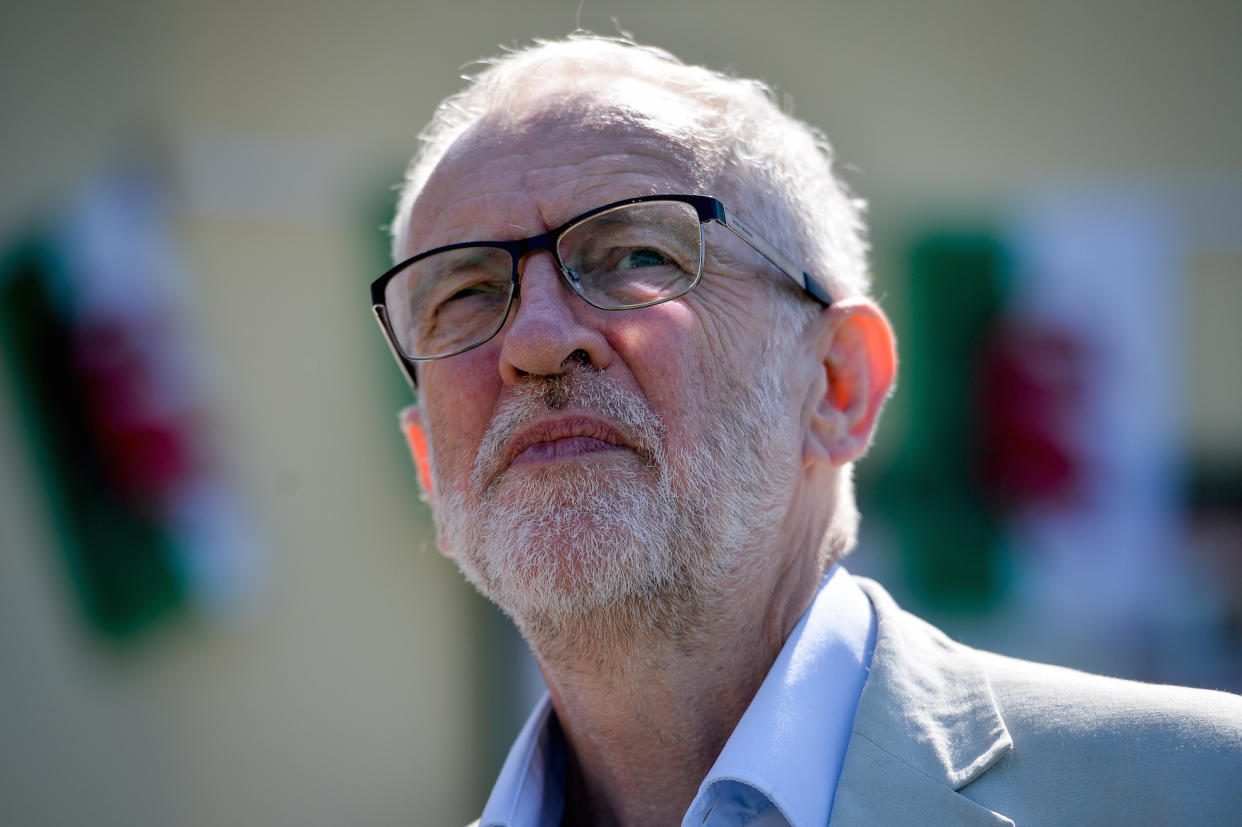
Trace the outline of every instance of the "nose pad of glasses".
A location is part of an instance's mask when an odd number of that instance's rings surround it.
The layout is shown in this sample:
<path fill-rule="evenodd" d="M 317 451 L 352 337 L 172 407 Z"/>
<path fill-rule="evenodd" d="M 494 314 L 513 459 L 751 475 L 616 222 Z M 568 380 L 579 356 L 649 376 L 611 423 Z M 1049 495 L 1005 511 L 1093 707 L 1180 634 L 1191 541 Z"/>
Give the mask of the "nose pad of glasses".
<path fill-rule="evenodd" d="M 582 280 L 580 273 L 571 266 L 567 264 L 562 264 L 562 267 L 565 279 L 570 289 L 580 297 L 585 299 L 585 284 Z"/>

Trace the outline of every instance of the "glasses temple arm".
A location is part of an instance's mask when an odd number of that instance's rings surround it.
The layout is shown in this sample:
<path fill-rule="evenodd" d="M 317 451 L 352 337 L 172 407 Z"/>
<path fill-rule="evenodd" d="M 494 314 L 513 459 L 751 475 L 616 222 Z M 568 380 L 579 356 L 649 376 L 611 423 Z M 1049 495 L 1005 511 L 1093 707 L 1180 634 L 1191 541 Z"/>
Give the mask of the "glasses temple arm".
<path fill-rule="evenodd" d="M 806 272 L 801 270 L 794 262 L 770 244 L 747 224 L 722 206 L 722 218 L 721 223 L 790 278 L 812 297 L 826 307 L 832 304 L 832 298 L 824 288 Z"/>
<path fill-rule="evenodd" d="M 381 305 L 373 305 L 373 313 L 382 333 L 384 340 L 393 356 L 402 370 L 409 385 L 417 399 L 418 393 L 417 378 L 415 368 L 411 361 L 405 358 L 396 344 L 389 328 L 386 309 Z"/>

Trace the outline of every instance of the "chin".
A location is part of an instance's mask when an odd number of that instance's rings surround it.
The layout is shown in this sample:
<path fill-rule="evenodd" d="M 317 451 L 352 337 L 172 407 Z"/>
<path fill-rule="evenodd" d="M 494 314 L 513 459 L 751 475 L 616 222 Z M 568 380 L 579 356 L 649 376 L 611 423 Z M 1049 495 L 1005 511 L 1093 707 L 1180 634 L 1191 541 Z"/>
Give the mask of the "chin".
<path fill-rule="evenodd" d="M 467 575 L 485 594 L 513 616 L 555 616 L 568 618 L 590 615 L 656 592 L 678 564 L 665 536 L 656 541 L 646 535 L 598 530 L 590 518 L 562 520 L 522 527 L 515 533 L 499 532 L 460 560 Z"/>

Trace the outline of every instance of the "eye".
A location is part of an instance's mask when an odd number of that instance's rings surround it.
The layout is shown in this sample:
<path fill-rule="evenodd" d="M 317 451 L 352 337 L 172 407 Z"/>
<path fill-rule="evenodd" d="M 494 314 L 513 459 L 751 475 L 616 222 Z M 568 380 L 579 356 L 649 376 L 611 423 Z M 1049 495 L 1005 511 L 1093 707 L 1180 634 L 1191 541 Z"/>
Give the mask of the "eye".
<path fill-rule="evenodd" d="M 502 285 L 490 281 L 470 284 L 462 287 L 442 301 L 440 302 L 441 306 L 459 300 L 465 300 L 477 296 L 495 296 L 502 293 L 507 285 Z"/>
<path fill-rule="evenodd" d="M 637 268 L 666 266 L 674 263 L 670 257 L 657 249 L 646 247 L 632 249 L 619 258 L 616 269 L 632 269 Z"/>

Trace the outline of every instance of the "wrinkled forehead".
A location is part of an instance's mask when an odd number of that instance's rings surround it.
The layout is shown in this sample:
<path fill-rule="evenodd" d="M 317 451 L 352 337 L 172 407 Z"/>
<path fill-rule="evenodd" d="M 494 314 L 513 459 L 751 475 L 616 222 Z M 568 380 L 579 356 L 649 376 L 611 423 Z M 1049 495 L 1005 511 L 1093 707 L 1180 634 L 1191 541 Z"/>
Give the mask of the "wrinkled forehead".
<path fill-rule="evenodd" d="M 445 152 L 416 199 L 412 213 L 413 227 L 424 226 L 434 217 L 452 224 L 450 212 L 460 203 L 463 210 L 476 208 L 482 194 L 518 187 L 548 193 L 554 203 L 556 187 L 574 195 L 579 211 L 596 205 L 583 190 L 607 182 L 612 194 L 599 202 L 640 195 L 686 191 L 720 195 L 721 172 L 726 163 L 724 147 L 712 140 L 714 113 L 672 89 L 641 78 L 584 76 L 547 80 L 538 78 L 507 95 L 463 132 Z"/>

